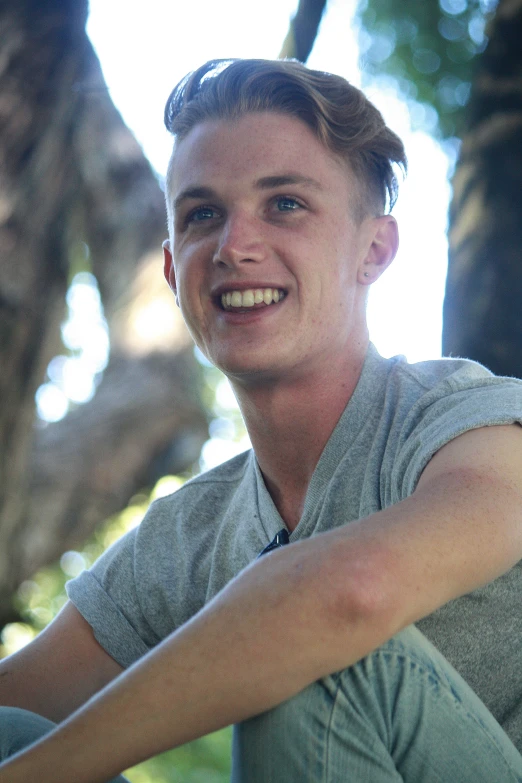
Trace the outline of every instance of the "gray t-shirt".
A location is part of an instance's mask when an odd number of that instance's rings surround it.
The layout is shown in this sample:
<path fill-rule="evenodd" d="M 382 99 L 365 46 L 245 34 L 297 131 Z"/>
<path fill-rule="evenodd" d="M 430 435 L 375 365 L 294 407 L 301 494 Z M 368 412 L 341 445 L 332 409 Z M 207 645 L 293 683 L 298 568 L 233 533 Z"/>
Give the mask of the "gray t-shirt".
<path fill-rule="evenodd" d="M 97 640 L 124 667 L 132 663 L 187 620 L 260 553 L 284 525 L 267 490 L 253 452 L 249 451 L 190 481 L 171 496 L 154 502 L 140 525 L 122 537 L 92 567 L 67 584 L 69 597 L 93 628 Z M 362 518 L 411 496 L 426 464 L 439 448 L 465 431 L 484 426 L 522 422 L 522 380 L 496 378 L 481 366 L 464 360 L 438 360 L 409 365 L 402 357 L 385 360 L 370 346 L 359 382 L 320 458 L 308 488 L 302 517 L 289 542 L 306 538 Z M 520 564 L 495 582 L 448 604 L 417 624 L 480 696 L 517 745 L 522 750 L 522 677 L 519 671 L 519 647 L 522 636 L 522 614 L 518 606 L 522 575 Z"/>

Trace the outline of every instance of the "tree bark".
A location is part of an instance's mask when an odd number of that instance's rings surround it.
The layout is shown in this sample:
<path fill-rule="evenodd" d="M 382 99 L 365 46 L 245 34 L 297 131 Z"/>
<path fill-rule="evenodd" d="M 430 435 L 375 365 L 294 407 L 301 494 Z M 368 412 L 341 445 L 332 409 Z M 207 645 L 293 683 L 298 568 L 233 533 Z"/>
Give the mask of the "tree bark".
<path fill-rule="evenodd" d="M 162 343 L 154 356 L 139 355 L 122 325 L 122 304 L 133 296 L 128 292 L 139 265 L 152 248 L 159 248 L 165 232 L 163 196 L 148 162 L 109 98 L 96 57 L 85 33 L 87 0 L 5 0 L 0 5 L 0 390 L 0 627 L 15 616 L 10 604 L 13 591 L 32 571 L 85 538 L 108 515 L 122 508 L 133 494 L 159 477 L 162 469 L 181 471 L 193 461 L 205 436 L 205 417 L 197 395 L 198 379 L 185 338 Z M 84 242 L 90 249 L 91 269 L 97 277 L 112 336 L 113 355 L 95 399 L 58 423 L 35 429 L 35 394 L 51 357 L 62 351 L 59 328 L 65 312 L 64 294 L 78 265 L 78 249 Z M 152 303 L 140 301 L 144 313 Z M 133 294 L 143 299 L 143 290 Z"/>
<path fill-rule="evenodd" d="M 114 354 L 93 400 L 77 409 L 62 420 L 41 430 L 35 440 L 31 461 L 29 502 L 24 505 L 23 524 L 26 542 L 22 549 L 11 550 L 11 557 L 19 556 L 15 572 L 29 576 L 42 561 L 52 562 L 64 551 L 76 547 L 85 540 L 97 524 L 122 509 L 139 490 L 148 488 L 162 475 L 180 473 L 197 460 L 207 433 L 198 398 L 193 392 L 197 384 L 198 368 L 194 366 L 192 351 L 188 349 L 173 358 L 167 352 L 152 352 L 140 358 Z"/>
<path fill-rule="evenodd" d="M 453 198 L 450 211 L 449 266 L 444 307 L 443 352 L 447 355 L 470 357 L 480 362 L 497 374 L 522 377 L 522 48 L 522 0 L 501 0 L 489 30 L 489 43 L 479 62 L 467 115 L 467 126 L 453 182 Z"/>
<path fill-rule="evenodd" d="M 299 0 L 297 11 L 290 23 L 290 27 L 278 58 L 294 58 L 305 64 L 312 51 L 326 6 L 326 0 Z"/>

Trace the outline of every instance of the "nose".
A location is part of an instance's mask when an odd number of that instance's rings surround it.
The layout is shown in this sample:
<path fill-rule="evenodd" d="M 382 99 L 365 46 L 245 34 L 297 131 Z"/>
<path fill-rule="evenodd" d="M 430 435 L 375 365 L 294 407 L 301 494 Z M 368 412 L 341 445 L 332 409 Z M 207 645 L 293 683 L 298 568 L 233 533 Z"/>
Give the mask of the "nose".
<path fill-rule="evenodd" d="M 249 262 L 259 262 L 265 257 L 266 249 L 259 220 L 243 211 L 239 211 L 228 215 L 222 229 L 214 255 L 213 260 L 216 265 L 234 267 Z"/>

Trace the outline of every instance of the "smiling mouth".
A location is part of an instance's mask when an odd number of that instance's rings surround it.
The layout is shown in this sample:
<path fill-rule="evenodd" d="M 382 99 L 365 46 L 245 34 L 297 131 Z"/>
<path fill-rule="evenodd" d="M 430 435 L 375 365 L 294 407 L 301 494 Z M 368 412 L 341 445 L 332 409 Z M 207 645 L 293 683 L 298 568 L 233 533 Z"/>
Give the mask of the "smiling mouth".
<path fill-rule="evenodd" d="M 256 289 L 236 290 L 231 290 L 223 293 L 219 300 L 221 305 L 224 310 L 229 311 L 259 307 L 265 307 L 280 302 L 286 295 L 285 290 L 274 288 L 254 288 Z"/>

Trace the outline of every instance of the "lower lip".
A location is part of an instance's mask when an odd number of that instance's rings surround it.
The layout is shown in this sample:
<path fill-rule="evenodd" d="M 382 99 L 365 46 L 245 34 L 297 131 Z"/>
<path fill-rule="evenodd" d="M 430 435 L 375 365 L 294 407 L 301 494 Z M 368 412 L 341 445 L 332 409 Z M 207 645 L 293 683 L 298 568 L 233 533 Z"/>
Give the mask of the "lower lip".
<path fill-rule="evenodd" d="M 227 323 L 240 325 L 260 320 L 270 315 L 270 313 L 276 313 L 287 298 L 286 297 L 277 303 L 273 303 L 267 306 L 249 308 L 241 310 L 225 310 L 218 308 L 221 316 Z"/>

